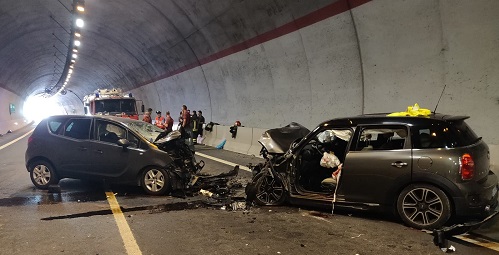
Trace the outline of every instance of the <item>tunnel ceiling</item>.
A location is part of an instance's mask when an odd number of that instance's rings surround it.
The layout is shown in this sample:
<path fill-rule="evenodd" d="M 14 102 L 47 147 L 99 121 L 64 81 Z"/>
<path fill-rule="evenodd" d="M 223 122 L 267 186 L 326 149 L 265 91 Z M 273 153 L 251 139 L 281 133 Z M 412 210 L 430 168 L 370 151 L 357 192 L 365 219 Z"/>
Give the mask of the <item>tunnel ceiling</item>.
<path fill-rule="evenodd" d="M 199 61 L 239 43 L 243 42 L 295 20 L 334 1 L 266 0 L 139 0 L 85 0 L 85 26 L 81 29 L 82 37 L 77 61 L 72 78 L 66 88 L 80 95 L 88 94 L 98 88 L 108 88 L 119 87 L 125 90 L 130 90 L 193 66 L 199 65 Z M 54 86 L 60 77 L 66 58 L 70 35 L 65 31 L 70 31 L 72 19 L 71 9 L 72 0 L 0 0 L 0 26 L 2 30 L 0 37 L 0 86 L 24 98 L 30 95 L 43 92 L 45 88 Z"/>

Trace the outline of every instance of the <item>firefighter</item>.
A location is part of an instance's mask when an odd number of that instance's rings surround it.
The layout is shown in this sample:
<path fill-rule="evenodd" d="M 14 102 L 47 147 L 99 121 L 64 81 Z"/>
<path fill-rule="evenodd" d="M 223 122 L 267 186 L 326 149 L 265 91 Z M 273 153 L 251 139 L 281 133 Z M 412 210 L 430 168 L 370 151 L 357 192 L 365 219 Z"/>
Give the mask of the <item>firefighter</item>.
<path fill-rule="evenodd" d="M 157 115 L 155 119 L 155 120 L 154 124 L 158 127 L 162 129 L 163 129 L 167 128 L 165 126 L 165 122 L 166 122 L 165 118 L 161 116 L 161 111 L 156 111 Z"/>

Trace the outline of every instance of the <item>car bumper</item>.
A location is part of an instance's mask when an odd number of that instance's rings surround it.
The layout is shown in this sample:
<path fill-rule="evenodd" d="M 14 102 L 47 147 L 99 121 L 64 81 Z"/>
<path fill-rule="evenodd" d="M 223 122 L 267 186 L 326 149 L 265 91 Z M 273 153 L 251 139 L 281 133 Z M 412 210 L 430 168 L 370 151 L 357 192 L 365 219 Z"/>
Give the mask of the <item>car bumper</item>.
<path fill-rule="evenodd" d="M 477 217 L 485 217 L 493 213 L 496 209 L 498 205 L 498 194 L 499 186 L 496 174 L 491 173 L 488 177 L 487 181 L 480 185 L 480 191 L 468 191 L 465 197 L 454 197 L 455 212 L 456 216 Z"/>

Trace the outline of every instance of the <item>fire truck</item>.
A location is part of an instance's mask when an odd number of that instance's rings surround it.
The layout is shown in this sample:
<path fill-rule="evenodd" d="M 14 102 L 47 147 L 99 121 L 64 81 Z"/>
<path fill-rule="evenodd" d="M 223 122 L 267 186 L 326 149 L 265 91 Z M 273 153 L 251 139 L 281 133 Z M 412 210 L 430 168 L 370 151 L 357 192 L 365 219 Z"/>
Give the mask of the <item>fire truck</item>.
<path fill-rule="evenodd" d="M 138 120 L 139 118 L 137 103 L 142 101 L 133 98 L 132 93 L 124 94 L 121 89 L 112 88 L 114 89 L 98 89 L 92 94 L 86 95 L 83 100 L 84 102 L 84 109 L 85 115 L 108 115 L 112 116 L 125 117 Z M 144 112 L 144 106 L 141 102 L 141 111 Z"/>

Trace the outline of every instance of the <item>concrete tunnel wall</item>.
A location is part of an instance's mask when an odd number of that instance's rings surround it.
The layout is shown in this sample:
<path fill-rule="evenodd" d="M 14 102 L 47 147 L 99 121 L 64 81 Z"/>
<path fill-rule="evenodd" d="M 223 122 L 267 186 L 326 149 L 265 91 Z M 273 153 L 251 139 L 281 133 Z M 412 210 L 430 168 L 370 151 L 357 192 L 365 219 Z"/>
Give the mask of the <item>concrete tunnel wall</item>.
<path fill-rule="evenodd" d="M 23 105 L 24 101 L 20 97 L 9 91 L 2 88 L 0 88 L 0 134 L 5 134 L 9 130 L 15 130 L 23 126 L 24 126 Z M 15 108 L 15 112 L 11 113 L 10 110 L 10 104 L 14 104 Z"/>
<path fill-rule="evenodd" d="M 177 119 L 181 105 L 185 104 L 192 110 L 203 110 L 206 120 L 228 125 L 239 119 L 247 127 L 271 128 L 285 125 L 292 121 L 296 121 L 310 128 L 327 119 L 364 113 L 404 111 L 408 105 L 416 103 L 433 111 L 445 86 L 437 111 L 448 114 L 472 116 L 467 122 L 490 145 L 494 163 L 499 157 L 499 137 L 493 127 L 499 117 L 499 38 L 499 1 L 384 1 L 373 1 L 277 38 L 172 76 L 148 84 L 132 91 L 137 98 L 142 98 L 149 108 L 172 111 L 172 116 Z"/>

